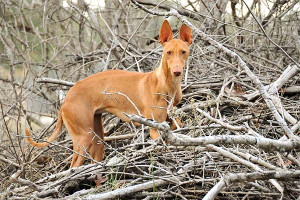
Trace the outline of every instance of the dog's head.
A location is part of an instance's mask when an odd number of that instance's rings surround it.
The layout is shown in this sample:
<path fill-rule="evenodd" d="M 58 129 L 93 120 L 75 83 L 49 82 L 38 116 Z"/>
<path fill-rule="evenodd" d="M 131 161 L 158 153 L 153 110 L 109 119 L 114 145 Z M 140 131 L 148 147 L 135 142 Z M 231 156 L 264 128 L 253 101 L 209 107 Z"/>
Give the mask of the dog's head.
<path fill-rule="evenodd" d="M 191 44 L 192 40 L 192 32 L 190 28 L 184 24 L 181 26 L 179 34 L 179 39 L 173 39 L 173 35 L 172 30 L 167 20 L 165 20 L 162 25 L 161 27 L 159 39 L 160 42 L 163 46 L 163 56 L 167 63 L 169 69 L 173 77 L 181 77 L 185 66 L 186 61 L 189 55 L 189 45 Z"/>

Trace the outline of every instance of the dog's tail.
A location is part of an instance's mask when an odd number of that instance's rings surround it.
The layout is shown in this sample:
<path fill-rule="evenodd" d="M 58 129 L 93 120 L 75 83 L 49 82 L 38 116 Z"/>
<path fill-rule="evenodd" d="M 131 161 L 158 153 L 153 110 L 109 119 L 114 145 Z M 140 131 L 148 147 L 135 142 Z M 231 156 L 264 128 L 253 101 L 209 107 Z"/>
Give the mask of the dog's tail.
<path fill-rule="evenodd" d="M 47 146 L 57 138 L 62 128 L 63 123 L 62 114 L 62 110 L 61 108 L 58 116 L 57 123 L 55 129 L 52 134 L 48 139 L 47 142 L 43 142 L 39 143 L 36 142 L 31 139 L 30 134 L 28 130 L 29 129 L 25 129 L 25 133 L 27 137 L 26 137 L 29 143 L 34 146 L 40 148 L 45 147 Z"/>

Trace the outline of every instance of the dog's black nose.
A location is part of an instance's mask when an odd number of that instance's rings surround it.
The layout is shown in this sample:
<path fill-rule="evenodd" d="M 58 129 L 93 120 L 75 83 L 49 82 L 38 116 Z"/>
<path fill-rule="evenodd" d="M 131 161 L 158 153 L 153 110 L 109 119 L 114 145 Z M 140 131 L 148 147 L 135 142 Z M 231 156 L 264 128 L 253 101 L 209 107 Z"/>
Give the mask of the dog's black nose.
<path fill-rule="evenodd" d="M 175 72 L 174 73 L 175 76 L 180 76 L 181 74 L 181 72 L 177 71 Z"/>

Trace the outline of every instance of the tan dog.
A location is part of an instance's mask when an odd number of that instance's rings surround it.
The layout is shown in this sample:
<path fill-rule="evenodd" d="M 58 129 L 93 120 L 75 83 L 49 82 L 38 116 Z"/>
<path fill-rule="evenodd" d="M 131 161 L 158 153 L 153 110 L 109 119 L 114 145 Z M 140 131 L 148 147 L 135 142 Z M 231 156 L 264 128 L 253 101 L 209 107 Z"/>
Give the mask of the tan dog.
<path fill-rule="evenodd" d="M 160 32 L 159 40 L 163 47 L 163 54 L 160 66 L 153 71 L 148 73 L 143 73 L 115 70 L 111 70 L 98 73 L 79 81 L 70 89 L 60 110 L 56 127 L 52 135 L 48 138 L 47 142 L 37 143 L 31 139 L 29 131 L 26 129 L 27 140 L 35 147 L 44 147 L 57 138 L 64 122 L 67 129 L 73 141 L 73 146 L 74 152 L 71 167 L 81 166 L 86 159 L 78 154 L 85 155 L 87 151 L 91 157 L 97 161 L 103 160 L 104 150 L 104 144 L 96 139 L 93 134 L 89 133 L 91 129 L 104 141 L 104 134 L 102 118 L 102 112 L 108 112 L 127 122 L 131 120 L 123 113 L 132 114 L 138 114 L 137 110 L 130 101 L 134 103 L 144 117 L 162 122 L 167 120 L 167 109 L 168 104 L 166 99 L 170 100 L 173 99 L 173 106 L 177 105 L 182 98 L 181 83 L 182 75 L 185 64 L 189 54 L 189 46 L 192 41 L 192 36 L 191 29 L 187 26 L 183 24 L 180 29 L 179 39 L 173 39 L 172 29 L 166 19 L 162 25 Z M 159 133 L 154 129 L 150 129 L 150 135 L 152 139 L 159 138 Z M 171 129 L 177 129 L 173 122 Z M 179 120 L 176 121 L 180 124 Z"/>

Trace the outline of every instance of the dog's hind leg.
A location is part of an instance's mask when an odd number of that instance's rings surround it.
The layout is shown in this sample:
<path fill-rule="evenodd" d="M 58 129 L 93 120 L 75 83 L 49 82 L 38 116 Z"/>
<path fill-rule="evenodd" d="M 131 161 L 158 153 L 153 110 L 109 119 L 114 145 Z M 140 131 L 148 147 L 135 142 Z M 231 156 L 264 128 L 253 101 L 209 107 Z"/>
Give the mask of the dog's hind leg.
<path fill-rule="evenodd" d="M 95 136 L 93 142 L 92 140 L 92 145 L 90 148 L 89 152 L 92 158 L 97 161 L 101 161 L 103 160 L 104 152 L 104 132 L 103 125 L 102 114 L 95 114 L 94 117 L 94 131 L 97 136 Z M 93 161 L 92 162 L 93 164 Z"/>
<path fill-rule="evenodd" d="M 63 119 L 66 127 L 72 139 L 73 143 L 73 156 L 70 168 L 75 167 L 81 166 L 84 162 L 86 159 L 86 157 L 90 157 L 90 150 L 93 145 L 94 134 L 90 132 L 92 127 L 93 129 L 93 114 L 80 110 L 81 112 L 78 111 L 74 105 L 71 109 L 64 107 L 63 110 Z"/>

